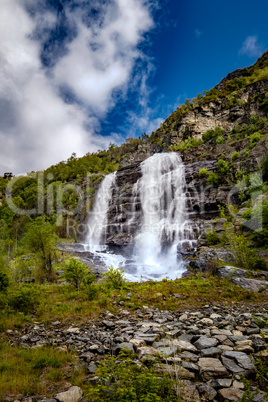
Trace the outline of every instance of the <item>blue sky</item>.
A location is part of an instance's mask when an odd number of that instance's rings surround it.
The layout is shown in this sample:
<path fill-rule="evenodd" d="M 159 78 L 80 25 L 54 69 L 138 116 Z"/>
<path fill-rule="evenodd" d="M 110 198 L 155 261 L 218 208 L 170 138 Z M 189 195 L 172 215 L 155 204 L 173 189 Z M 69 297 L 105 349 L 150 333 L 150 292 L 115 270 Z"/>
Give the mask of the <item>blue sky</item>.
<path fill-rule="evenodd" d="M 183 101 L 215 86 L 227 73 L 239 68 L 253 64 L 268 47 L 268 32 L 267 25 L 268 1 L 231 1 L 191 0 L 187 2 L 170 0 L 0 0 L 1 11 L 0 18 L 0 174 L 7 170 L 16 173 L 42 169 L 67 158 L 74 152 L 79 156 L 105 148 L 112 142 L 120 144 L 129 136 L 138 136 L 144 132 L 150 134 Z"/>

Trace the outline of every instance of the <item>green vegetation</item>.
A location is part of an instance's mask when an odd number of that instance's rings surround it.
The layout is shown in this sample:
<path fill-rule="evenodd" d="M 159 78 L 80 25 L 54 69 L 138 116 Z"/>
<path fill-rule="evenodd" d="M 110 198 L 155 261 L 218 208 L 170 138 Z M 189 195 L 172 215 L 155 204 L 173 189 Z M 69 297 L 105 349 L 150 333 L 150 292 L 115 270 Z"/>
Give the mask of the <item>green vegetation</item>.
<path fill-rule="evenodd" d="M 221 159 L 219 159 L 217 163 L 217 169 L 220 175 L 223 176 L 227 174 L 229 170 L 229 165 L 228 161 Z"/>
<path fill-rule="evenodd" d="M 170 151 L 178 151 L 182 152 L 199 146 L 202 142 L 201 140 L 197 140 L 192 138 L 189 138 L 184 140 L 179 143 L 174 145 L 169 148 Z"/>
<path fill-rule="evenodd" d="M 40 263 L 40 277 L 41 281 L 47 280 L 51 282 L 55 280 L 53 269 L 53 261 L 55 261 L 55 249 L 57 238 L 54 232 L 53 225 L 46 221 L 45 217 L 43 216 L 41 217 L 37 217 L 34 222 L 29 225 L 29 228 L 25 237 L 26 246 L 29 250 L 31 252 L 35 253 Z"/>
<path fill-rule="evenodd" d="M 148 367 L 138 364 L 135 359 L 135 355 L 130 355 L 125 352 L 121 352 L 118 357 L 111 357 L 104 360 L 101 364 L 96 373 L 98 375 L 100 384 L 96 387 L 92 386 L 85 395 L 92 400 L 122 402 L 156 401 L 181 401 L 176 392 L 178 385 L 168 374 L 160 374 L 155 372 L 153 363 Z"/>
<path fill-rule="evenodd" d="M 216 187 L 218 186 L 219 182 L 219 177 L 216 172 L 211 172 L 208 177 L 207 182 L 207 183 Z"/>
<path fill-rule="evenodd" d="M 88 270 L 86 266 L 80 261 L 78 259 L 72 258 L 65 266 L 65 277 L 67 281 L 71 284 L 78 290 L 79 290 L 81 284 L 85 281 L 88 274 Z"/>
<path fill-rule="evenodd" d="M 52 396 L 53 393 L 64 379 L 65 370 L 70 370 L 70 379 L 75 383 L 79 383 L 83 369 L 75 370 L 74 366 L 75 360 L 75 355 L 52 347 L 45 347 L 34 349 L 25 349 L 21 347 L 10 346 L 4 341 L 0 346 L 0 399 L 4 400 L 6 395 L 20 395 L 25 396 L 38 394 Z"/>
<path fill-rule="evenodd" d="M 208 177 L 210 173 L 209 173 L 208 169 L 204 168 L 200 168 L 198 173 L 200 177 L 205 178 L 203 177 Z"/>
<path fill-rule="evenodd" d="M 124 275 L 124 271 L 123 271 L 118 268 L 116 268 L 110 267 L 108 271 L 107 272 L 103 274 L 107 286 L 116 289 L 120 289 L 126 282 Z"/>
<path fill-rule="evenodd" d="M 211 246 L 219 243 L 220 240 L 218 234 L 214 231 L 216 230 L 211 230 L 207 232 L 206 237 L 206 242 L 208 246 Z"/>
<path fill-rule="evenodd" d="M 239 158 L 239 152 L 236 151 L 232 153 L 231 156 L 231 162 L 233 162 Z"/>
<path fill-rule="evenodd" d="M 222 143 L 224 142 L 224 136 L 225 132 L 222 128 L 218 127 L 217 127 L 213 130 L 211 129 L 206 132 L 202 137 L 203 142 L 205 143 L 212 139 L 217 137 L 222 139 L 223 141 L 223 142 L 219 142 Z"/>

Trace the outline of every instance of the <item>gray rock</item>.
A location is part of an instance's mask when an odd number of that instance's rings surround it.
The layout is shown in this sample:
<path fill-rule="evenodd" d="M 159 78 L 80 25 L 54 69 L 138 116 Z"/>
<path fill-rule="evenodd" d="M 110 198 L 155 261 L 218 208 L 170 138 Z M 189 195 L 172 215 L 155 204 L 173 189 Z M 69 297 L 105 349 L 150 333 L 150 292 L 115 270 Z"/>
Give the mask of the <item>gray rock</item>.
<path fill-rule="evenodd" d="M 230 371 L 235 374 L 244 375 L 248 375 L 253 370 L 254 364 L 248 355 L 242 352 L 232 351 L 227 351 L 223 353 L 222 357 L 222 361 L 225 367 Z"/>
<path fill-rule="evenodd" d="M 104 327 L 110 328 L 114 328 L 115 327 L 115 323 L 112 321 L 103 320 L 105 321 L 101 322 L 106 326 Z"/>
<path fill-rule="evenodd" d="M 174 340 L 173 344 L 177 346 L 177 347 L 183 351 L 193 352 L 197 352 L 197 348 L 189 342 L 181 340 Z"/>
<path fill-rule="evenodd" d="M 55 399 L 60 402 L 79 402 L 82 400 L 83 394 L 82 389 L 76 386 L 72 386 L 68 391 L 60 393 L 56 395 L 55 394 Z"/>
<path fill-rule="evenodd" d="M 157 356 L 158 352 L 158 350 L 152 347 L 151 347 L 145 346 L 147 347 L 141 347 L 137 349 L 138 354 L 138 358 L 139 360 L 143 360 L 144 357 L 149 356 Z"/>
<path fill-rule="evenodd" d="M 186 351 L 185 351 L 181 353 L 180 356 L 183 359 L 192 360 L 190 361 L 196 362 L 200 359 L 199 358 L 196 354 Z"/>
<path fill-rule="evenodd" d="M 191 362 L 182 362 L 182 366 L 188 370 L 191 371 L 197 372 L 199 371 L 199 367 L 195 364 Z"/>
<path fill-rule="evenodd" d="M 200 350 L 213 347 L 217 345 L 218 343 L 217 339 L 213 338 L 205 337 L 207 336 L 203 336 L 199 338 L 194 344 L 197 349 Z"/>
<path fill-rule="evenodd" d="M 216 389 L 221 388 L 227 387 L 225 388 L 227 388 L 231 386 L 232 384 L 232 379 L 225 378 L 219 379 L 213 379 L 208 382 L 209 383 L 207 384 Z"/>
<path fill-rule="evenodd" d="M 252 359 L 244 353 L 242 352 L 230 351 L 229 353 L 228 351 L 223 353 L 223 356 L 229 358 L 234 359 L 239 365 L 245 369 L 250 370 L 253 368 L 255 361 Z"/>
<path fill-rule="evenodd" d="M 172 378 L 179 380 L 180 379 L 194 379 L 195 377 L 194 373 L 191 372 L 185 368 L 181 366 L 175 365 L 166 364 L 162 364 L 155 367 L 155 371 L 159 372 L 160 373 L 165 373 L 169 374 Z"/>
<path fill-rule="evenodd" d="M 160 347 L 157 349 L 160 356 L 163 357 L 167 357 L 174 356 L 174 355 L 177 351 L 178 348 L 175 346 L 168 346 L 166 347 Z"/>
<path fill-rule="evenodd" d="M 95 373 L 97 370 L 98 369 L 95 363 L 93 362 L 91 362 L 88 366 L 88 372 L 91 374 L 95 374 Z"/>
<path fill-rule="evenodd" d="M 234 278 L 233 277 L 232 282 L 247 290 L 255 292 L 258 292 L 262 290 L 266 290 L 268 287 L 268 281 L 259 280 L 244 278 Z"/>
<path fill-rule="evenodd" d="M 243 391 L 237 388 L 232 388 L 232 387 L 230 388 L 224 388 L 219 390 L 218 393 L 220 399 L 218 400 L 223 401 L 235 401 L 240 402 L 243 394 Z"/>
<path fill-rule="evenodd" d="M 201 400 L 196 385 L 187 380 L 180 380 L 180 383 L 181 385 L 178 390 L 179 397 L 185 402 L 200 402 Z"/>
<path fill-rule="evenodd" d="M 219 359 L 211 358 L 200 358 L 197 364 L 198 364 L 200 370 L 199 370 L 201 377 L 202 375 L 203 380 L 207 381 L 213 378 L 224 377 L 228 377 L 228 372 L 224 366 L 222 364 Z"/>
<path fill-rule="evenodd" d="M 222 351 L 221 349 L 214 347 L 210 347 L 212 348 L 202 349 L 201 352 L 201 356 L 204 357 L 214 357 L 218 358 L 221 355 Z"/>
<path fill-rule="evenodd" d="M 116 355 L 118 355 L 120 352 L 121 351 L 125 350 L 131 352 L 129 353 L 134 353 L 134 348 L 132 343 L 128 342 L 124 342 L 122 343 L 117 345 L 114 350 Z"/>
<path fill-rule="evenodd" d="M 215 389 L 208 385 L 203 383 L 198 385 L 197 388 L 199 392 L 205 400 L 212 400 L 216 397 L 217 393 L 217 391 L 215 391 Z"/>
<path fill-rule="evenodd" d="M 134 334 L 135 339 L 138 339 L 143 340 L 148 344 L 152 344 L 159 338 L 159 334 L 146 334 L 139 332 L 138 332 Z"/>
<path fill-rule="evenodd" d="M 228 278 L 226 279 L 233 278 L 244 278 L 246 275 L 246 271 L 242 269 L 237 268 L 232 266 L 223 266 L 219 268 L 218 268 L 216 272 L 216 273 L 220 279 L 221 279 Z"/>

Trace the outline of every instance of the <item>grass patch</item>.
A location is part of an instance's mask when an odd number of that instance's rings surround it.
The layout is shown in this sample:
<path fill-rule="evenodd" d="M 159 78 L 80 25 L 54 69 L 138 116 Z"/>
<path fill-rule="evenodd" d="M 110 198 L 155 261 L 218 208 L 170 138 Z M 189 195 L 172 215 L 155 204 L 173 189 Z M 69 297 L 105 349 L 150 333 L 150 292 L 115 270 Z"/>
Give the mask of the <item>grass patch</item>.
<path fill-rule="evenodd" d="M 20 347 L 12 347 L 5 342 L 0 344 L 0 400 L 4 400 L 7 395 L 28 395 L 41 394 L 49 396 L 56 392 L 59 386 L 59 382 L 64 380 L 64 368 L 75 362 L 75 355 L 67 352 L 62 352 L 51 347 L 44 347 L 33 349 L 24 349 Z M 51 382 L 53 382 L 53 391 L 51 388 Z"/>
<path fill-rule="evenodd" d="M 65 284 L 61 285 L 57 284 L 34 285 L 39 295 L 37 303 L 31 314 L 19 313 L 2 306 L 2 313 L 0 319 L 0 330 L 3 332 L 9 329 L 20 329 L 26 322 L 37 321 L 46 325 L 56 320 L 64 321 L 68 324 L 73 322 L 82 323 L 89 319 L 93 319 L 106 310 L 116 313 L 122 306 L 117 303 L 122 300 L 125 306 L 133 310 L 140 308 L 144 305 L 173 310 L 186 308 L 190 305 L 200 306 L 204 303 L 232 302 L 253 301 L 259 300 L 268 301 L 268 297 L 266 296 L 246 291 L 235 285 L 221 280 L 214 276 L 197 274 L 198 275 L 172 281 L 167 280 L 163 280 L 159 282 L 150 281 L 138 283 L 125 282 L 120 289 L 110 288 L 106 283 L 95 283 L 94 299 L 86 286 L 78 292 L 71 292 L 72 287 Z M 175 293 L 182 294 L 178 301 L 173 295 Z M 155 294 L 160 294 L 156 298 Z"/>

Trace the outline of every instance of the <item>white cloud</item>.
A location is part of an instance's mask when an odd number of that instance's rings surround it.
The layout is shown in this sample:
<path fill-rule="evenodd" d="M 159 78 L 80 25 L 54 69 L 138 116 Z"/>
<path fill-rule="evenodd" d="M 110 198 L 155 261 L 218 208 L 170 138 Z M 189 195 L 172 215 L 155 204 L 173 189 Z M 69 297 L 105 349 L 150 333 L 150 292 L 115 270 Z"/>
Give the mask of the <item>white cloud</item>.
<path fill-rule="evenodd" d="M 50 28 L 56 24 L 55 15 L 48 11 L 30 16 L 26 11 L 21 0 L 1 0 L 0 33 L 0 170 L 17 172 L 43 169 L 52 164 L 69 157 L 75 151 L 79 156 L 107 146 L 110 141 L 118 142 L 118 137 L 103 137 L 98 134 L 100 118 L 106 115 L 115 104 L 119 92 L 123 97 L 132 84 L 133 69 L 138 59 L 142 60 L 144 56 L 138 47 L 145 33 L 153 27 L 153 21 L 150 12 L 150 4 L 145 0 L 117 0 L 109 6 L 103 6 L 101 23 L 87 24 L 80 8 L 72 12 L 66 12 L 67 17 L 77 27 L 77 35 L 67 46 L 67 51 L 48 73 L 40 63 L 40 40 L 33 40 L 33 34 L 38 26 Z M 59 94 L 59 87 L 68 87 L 77 99 L 77 103 L 67 104 Z M 145 80 L 139 79 L 139 84 L 143 93 L 149 92 Z M 151 69 L 146 62 L 145 78 Z M 37 4 L 38 1 L 27 0 L 27 4 Z"/>
<path fill-rule="evenodd" d="M 258 43 L 258 37 L 256 36 L 248 36 L 244 42 L 240 50 L 239 49 L 239 54 L 244 55 L 246 55 L 250 57 L 260 57 L 264 51 L 264 48 L 262 44 Z"/>

